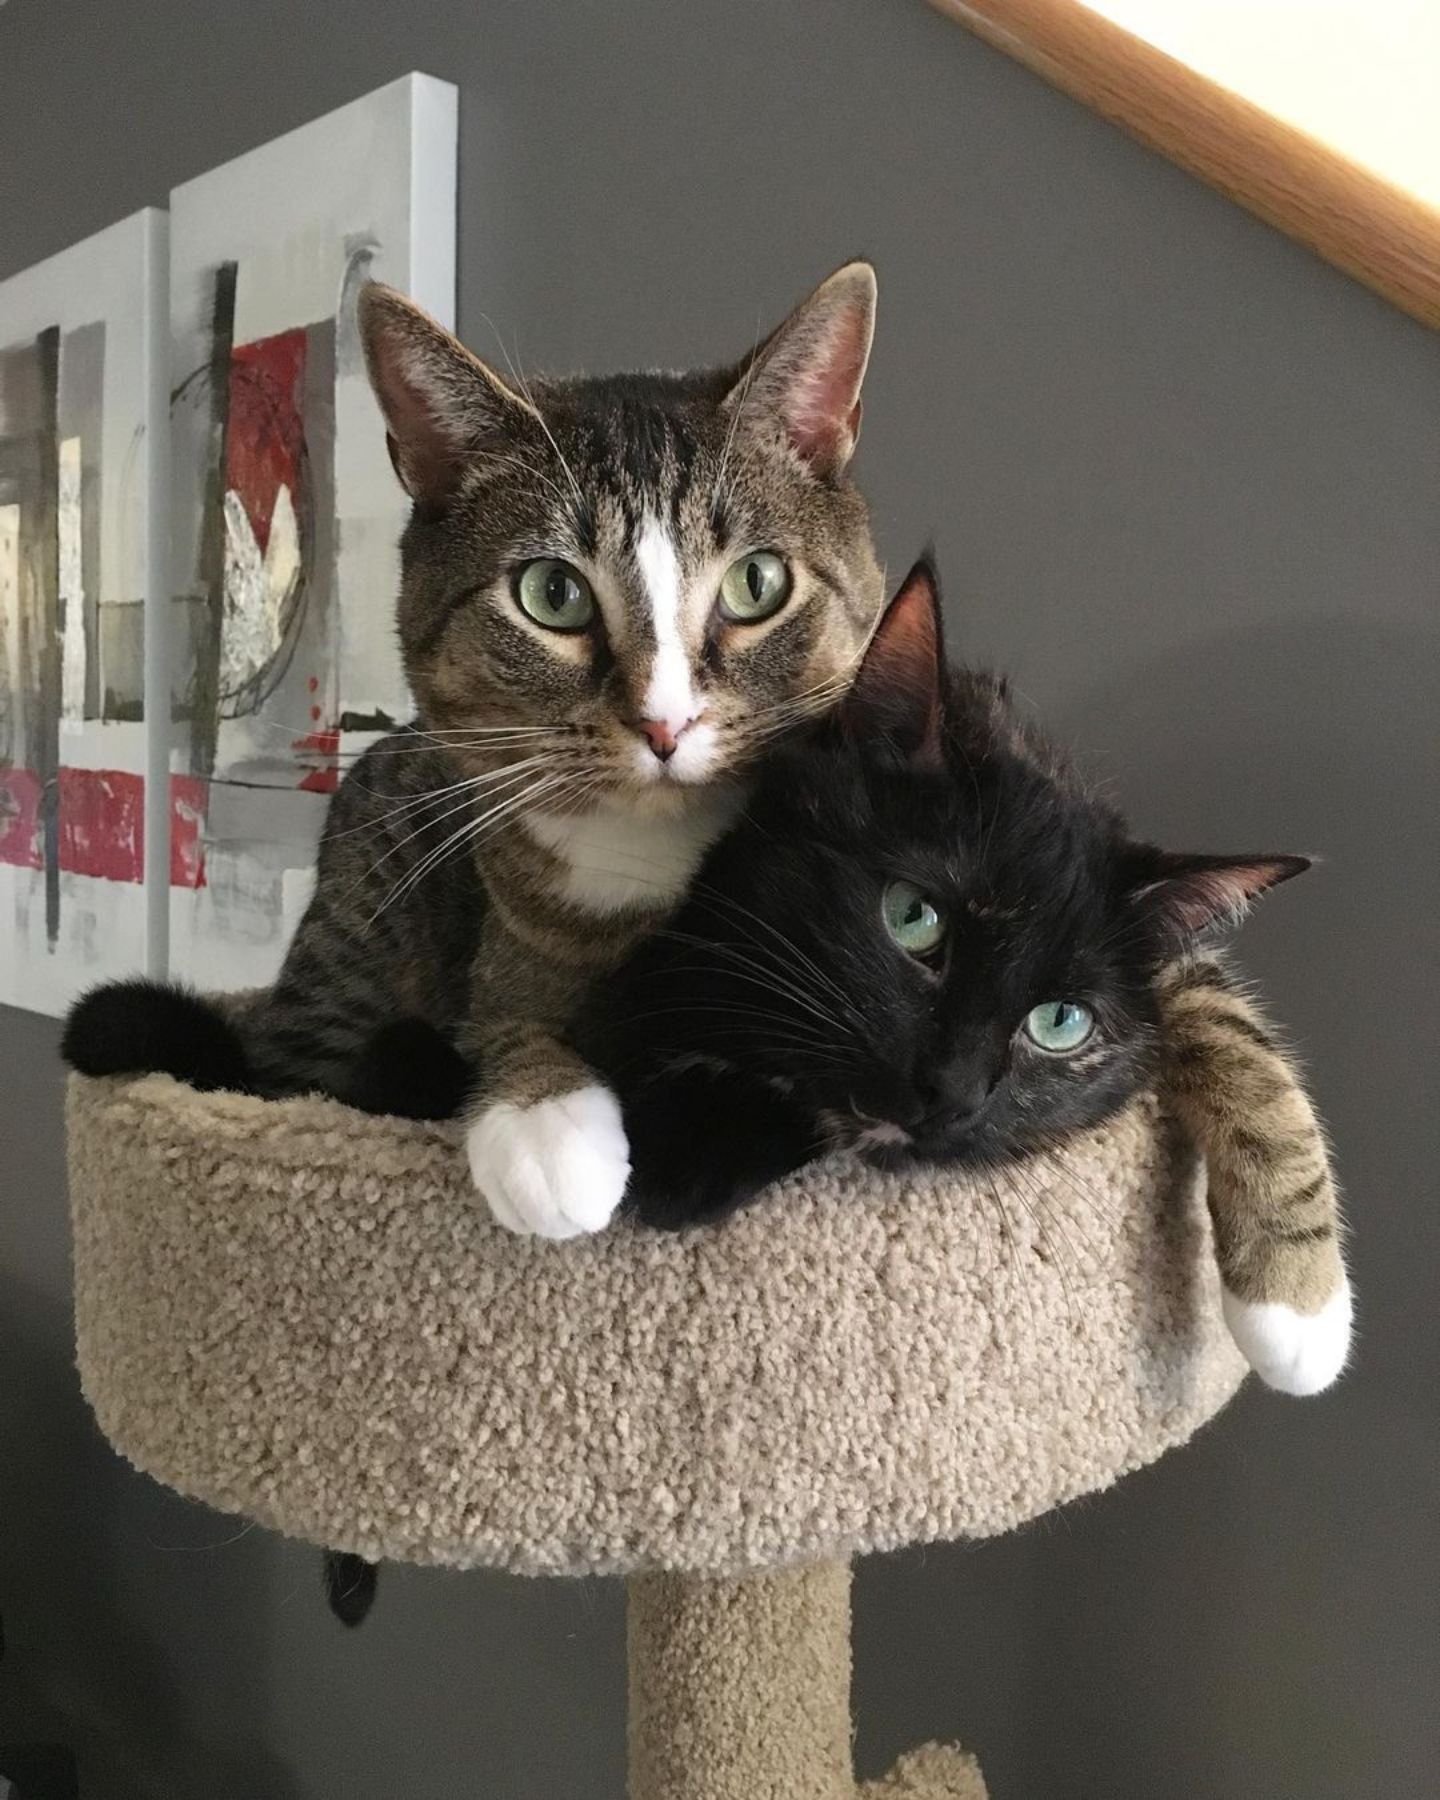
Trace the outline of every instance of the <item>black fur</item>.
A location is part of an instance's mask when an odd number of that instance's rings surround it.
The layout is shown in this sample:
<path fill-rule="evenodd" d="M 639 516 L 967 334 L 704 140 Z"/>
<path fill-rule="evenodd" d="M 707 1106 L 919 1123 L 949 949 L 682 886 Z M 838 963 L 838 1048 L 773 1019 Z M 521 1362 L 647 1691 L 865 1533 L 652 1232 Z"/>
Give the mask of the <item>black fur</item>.
<path fill-rule="evenodd" d="M 202 1090 L 250 1091 L 254 1077 L 240 1032 L 211 1001 L 184 989 L 138 979 L 108 983 L 92 990 L 77 1001 L 67 1017 L 61 1041 L 62 1057 L 80 1073 L 96 1077 L 161 1071 Z"/>
<path fill-rule="evenodd" d="M 404 1018 L 381 1028 L 369 1038 L 336 1097 L 360 1111 L 417 1119 L 446 1119 L 458 1113 L 473 1083 L 473 1072 L 458 1050 L 437 1029 L 419 1018 Z"/>
<path fill-rule="evenodd" d="M 326 1551 L 323 1558 L 322 1584 L 330 1610 L 341 1623 L 351 1628 L 360 1625 L 368 1615 L 374 1600 L 378 1578 L 378 1569 L 375 1565 L 352 1553 Z"/>

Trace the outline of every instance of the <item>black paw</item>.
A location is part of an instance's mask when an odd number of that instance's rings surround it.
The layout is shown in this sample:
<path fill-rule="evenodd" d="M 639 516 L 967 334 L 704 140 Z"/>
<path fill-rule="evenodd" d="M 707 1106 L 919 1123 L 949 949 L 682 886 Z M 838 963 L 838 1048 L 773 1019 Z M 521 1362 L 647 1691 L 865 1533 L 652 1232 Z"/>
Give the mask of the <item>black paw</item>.
<path fill-rule="evenodd" d="M 473 1082 L 473 1071 L 457 1049 L 439 1030 L 418 1018 L 406 1018 L 380 1029 L 366 1042 L 338 1097 L 353 1108 L 370 1113 L 423 1120 L 438 1120 L 453 1117 L 460 1111 Z"/>
<path fill-rule="evenodd" d="M 647 1228 L 670 1231 L 719 1223 L 755 1199 L 759 1189 L 751 1184 L 738 1184 L 725 1178 L 698 1174 L 693 1170 L 664 1182 L 634 1183 L 626 1198 L 626 1208 Z"/>
<path fill-rule="evenodd" d="M 324 1556 L 322 1579 L 328 1605 L 335 1617 L 348 1627 L 353 1628 L 361 1624 L 369 1613 L 375 1597 L 378 1580 L 378 1566 L 352 1553 L 325 1551 Z"/>

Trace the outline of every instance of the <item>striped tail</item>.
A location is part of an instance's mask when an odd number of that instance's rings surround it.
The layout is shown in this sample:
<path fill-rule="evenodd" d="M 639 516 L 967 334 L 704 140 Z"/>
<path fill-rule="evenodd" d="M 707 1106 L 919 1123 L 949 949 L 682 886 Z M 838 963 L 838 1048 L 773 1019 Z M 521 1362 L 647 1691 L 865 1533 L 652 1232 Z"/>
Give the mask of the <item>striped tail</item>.
<path fill-rule="evenodd" d="M 1176 1112 L 1205 1155 L 1208 1164 L 1209 1196 L 1227 1325 L 1247 1360 L 1267 1384 L 1290 1394 L 1312 1394 L 1329 1386 L 1343 1369 L 1350 1347 L 1352 1303 L 1342 1252 L 1342 1221 L 1326 1136 L 1294 1064 L 1243 988 L 1217 959 L 1208 956 L 1170 968 L 1162 979 L 1162 1007 L 1167 1043 L 1167 1088 Z"/>

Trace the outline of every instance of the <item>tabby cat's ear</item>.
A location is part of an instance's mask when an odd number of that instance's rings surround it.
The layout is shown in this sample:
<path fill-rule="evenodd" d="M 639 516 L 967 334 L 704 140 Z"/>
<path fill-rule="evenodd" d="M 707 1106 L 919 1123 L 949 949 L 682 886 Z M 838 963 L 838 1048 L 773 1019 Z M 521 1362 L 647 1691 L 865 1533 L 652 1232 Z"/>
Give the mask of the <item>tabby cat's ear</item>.
<path fill-rule="evenodd" d="M 529 402 L 412 301 L 385 285 L 371 281 L 359 293 L 357 317 L 370 380 L 386 421 L 388 449 L 398 477 L 413 500 L 438 510 L 451 498 L 467 460 L 489 443 L 500 442 L 539 425 L 539 416 Z"/>
<path fill-rule="evenodd" d="M 725 403 L 748 419 L 770 417 L 779 421 L 792 447 L 819 474 L 832 475 L 842 470 L 854 451 L 861 420 L 861 390 L 873 336 L 877 289 L 873 267 L 863 260 L 847 263 L 830 276 L 742 365 Z"/>
<path fill-rule="evenodd" d="M 1240 923 L 1259 894 L 1309 869 L 1311 858 L 1290 854 L 1237 856 L 1173 854 L 1138 846 L 1132 851 L 1135 872 L 1131 892 L 1131 903 L 1160 920 L 1171 935 L 1185 942 L 1218 928 Z"/>
<path fill-rule="evenodd" d="M 945 665 L 941 608 L 936 574 L 927 559 L 914 567 L 882 615 L 868 645 L 854 681 L 837 713 L 842 731 L 858 737 L 888 739 L 913 766 L 937 768 L 943 761 Z"/>

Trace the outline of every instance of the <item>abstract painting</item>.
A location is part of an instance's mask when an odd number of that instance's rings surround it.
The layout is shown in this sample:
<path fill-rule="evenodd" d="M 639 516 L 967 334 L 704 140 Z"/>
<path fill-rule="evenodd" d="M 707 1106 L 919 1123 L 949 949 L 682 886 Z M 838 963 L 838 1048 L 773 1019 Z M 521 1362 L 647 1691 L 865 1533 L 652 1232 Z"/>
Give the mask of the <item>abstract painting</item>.
<path fill-rule="evenodd" d="M 82 988 L 103 977 L 159 969 L 163 960 L 163 890 L 146 889 L 146 864 L 165 859 L 164 781 L 147 791 L 146 632 L 165 579 L 158 464 L 165 434 L 165 215 L 147 210 L 0 284 L 0 1001 L 59 1014 Z"/>
<path fill-rule="evenodd" d="M 177 975 L 217 989 L 269 982 L 312 887 L 315 850 L 327 800 L 352 753 L 408 714 L 394 630 L 399 538 L 406 512 L 357 342 L 353 299 L 366 278 L 380 278 L 411 294 L 448 325 L 454 306 L 456 91 L 450 85 L 413 74 L 198 178 L 171 193 L 171 595 L 168 617 L 172 698 L 169 758 L 171 802 L 170 968 Z"/>

